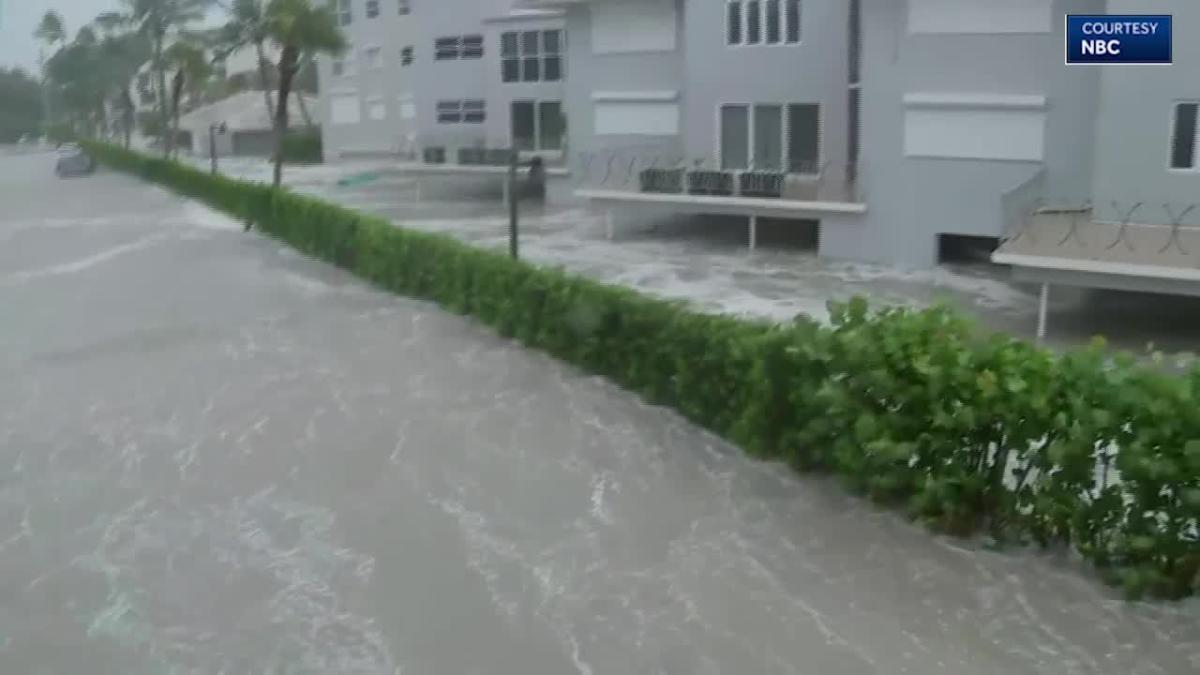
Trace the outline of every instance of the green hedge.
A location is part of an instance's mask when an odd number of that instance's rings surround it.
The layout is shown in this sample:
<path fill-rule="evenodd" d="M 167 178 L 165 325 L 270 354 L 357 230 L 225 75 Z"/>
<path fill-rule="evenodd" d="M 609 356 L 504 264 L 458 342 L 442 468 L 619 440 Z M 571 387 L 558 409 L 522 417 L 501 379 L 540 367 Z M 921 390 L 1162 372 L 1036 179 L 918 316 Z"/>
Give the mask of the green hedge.
<path fill-rule="evenodd" d="M 297 130 L 289 133 L 285 136 L 283 146 L 284 162 L 296 164 L 314 164 L 323 162 L 323 154 L 322 139 L 319 130 Z"/>
<path fill-rule="evenodd" d="M 783 326 L 698 313 L 686 306 L 507 258 L 503 252 L 475 248 L 446 236 L 399 229 L 388 221 L 287 191 L 206 174 L 184 166 L 93 143 L 88 146 L 101 162 L 165 185 L 245 220 L 312 256 L 332 262 L 388 290 L 428 300 L 486 323 L 502 334 L 608 378 L 658 404 L 668 405 L 759 457 L 781 459 L 800 469 L 833 472 L 855 491 L 901 509 L 938 530 L 963 535 L 985 532 L 1001 541 L 1072 546 L 1130 594 L 1183 597 L 1200 587 L 1200 371 L 1174 377 L 1107 353 L 1102 344 L 1059 356 L 1007 336 L 985 336 L 947 309 L 869 311 L 862 300 L 832 307 L 832 328 L 803 320 Z"/>

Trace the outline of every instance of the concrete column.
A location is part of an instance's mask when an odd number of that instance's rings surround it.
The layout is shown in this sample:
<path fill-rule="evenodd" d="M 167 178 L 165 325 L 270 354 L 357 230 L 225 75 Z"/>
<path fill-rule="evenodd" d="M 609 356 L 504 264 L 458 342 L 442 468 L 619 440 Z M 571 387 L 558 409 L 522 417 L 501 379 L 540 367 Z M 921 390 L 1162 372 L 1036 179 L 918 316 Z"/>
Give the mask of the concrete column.
<path fill-rule="evenodd" d="M 757 216 L 752 214 L 749 218 L 749 250 L 756 250 L 757 240 Z"/>
<path fill-rule="evenodd" d="M 614 238 L 614 229 L 615 231 L 613 215 L 611 209 L 605 211 L 605 235 L 607 240 L 612 241 Z"/>
<path fill-rule="evenodd" d="M 1049 294 L 1050 285 L 1046 282 L 1041 285 L 1038 315 L 1038 319 L 1036 336 L 1039 344 L 1044 341 L 1046 335 Z"/>

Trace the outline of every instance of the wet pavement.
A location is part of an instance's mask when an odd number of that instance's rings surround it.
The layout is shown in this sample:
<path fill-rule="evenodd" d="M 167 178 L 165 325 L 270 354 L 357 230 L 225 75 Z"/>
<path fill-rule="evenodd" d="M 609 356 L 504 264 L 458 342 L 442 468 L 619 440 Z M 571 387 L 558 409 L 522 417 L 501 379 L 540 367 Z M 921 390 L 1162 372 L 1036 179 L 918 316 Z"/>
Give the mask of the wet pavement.
<path fill-rule="evenodd" d="M 59 182 L 50 177 L 52 157 L 0 157 L 0 673 L 459 674 L 793 673 L 827 675 L 915 673 L 1182 674 L 1200 670 L 1200 604 L 1127 604 L 1066 555 L 989 551 L 968 542 L 944 539 L 846 496 L 837 485 L 745 459 L 737 450 L 665 411 L 434 307 L 377 292 L 197 205 L 115 174 Z"/>

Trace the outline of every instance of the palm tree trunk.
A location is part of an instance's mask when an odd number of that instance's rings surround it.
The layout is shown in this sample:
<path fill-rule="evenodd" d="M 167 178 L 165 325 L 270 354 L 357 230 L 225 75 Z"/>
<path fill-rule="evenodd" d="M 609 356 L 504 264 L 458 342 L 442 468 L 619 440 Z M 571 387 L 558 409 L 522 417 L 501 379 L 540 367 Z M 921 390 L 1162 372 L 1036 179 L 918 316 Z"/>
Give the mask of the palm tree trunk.
<path fill-rule="evenodd" d="M 129 86 L 122 88 L 121 98 L 123 109 L 123 124 L 124 148 L 128 150 L 131 144 L 131 139 L 135 118 L 135 106 L 129 91 Z"/>
<path fill-rule="evenodd" d="M 154 38 L 154 68 L 156 76 L 158 92 L 158 101 L 160 128 L 160 139 L 162 143 L 164 157 L 169 157 L 173 143 L 167 137 L 169 130 L 168 92 L 166 82 L 166 66 L 163 53 L 165 35 L 161 32 L 157 32 Z"/>
<path fill-rule="evenodd" d="M 307 128 L 311 129 L 315 126 L 307 107 L 303 92 L 296 90 L 295 95 L 299 110 Z"/>
<path fill-rule="evenodd" d="M 260 79 L 260 88 L 262 89 L 269 118 L 273 120 L 275 116 L 274 106 L 271 95 L 267 67 L 267 62 L 265 58 L 263 43 L 260 41 L 255 43 L 258 62 L 258 68 Z"/>
<path fill-rule="evenodd" d="M 171 134 L 170 141 L 171 154 L 177 157 L 178 155 L 176 144 L 179 134 L 179 127 L 181 112 L 181 100 L 186 79 L 182 67 L 175 75 L 173 79 L 172 94 L 172 123 L 170 133 Z"/>
<path fill-rule="evenodd" d="M 297 69 L 298 51 L 293 45 L 285 45 L 282 50 L 278 69 L 279 83 L 275 120 L 274 137 L 275 135 L 273 185 L 277 188 L 282 184 L 283 146 L 288 126 L 288 102 L 294 77 Z"/>

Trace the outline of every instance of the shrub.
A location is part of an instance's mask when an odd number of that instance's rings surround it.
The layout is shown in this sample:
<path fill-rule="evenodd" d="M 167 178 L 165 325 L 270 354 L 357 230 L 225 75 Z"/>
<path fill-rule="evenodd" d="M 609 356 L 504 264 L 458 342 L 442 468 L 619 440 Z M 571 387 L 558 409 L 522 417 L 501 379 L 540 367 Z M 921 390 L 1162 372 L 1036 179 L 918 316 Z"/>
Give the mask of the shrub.
<path fill-rule="evenodd" d="M 503 334 L 608 378 L 723 435 L 760 457 L 783 460 L 800 469 L 834 472 L 854 491 L 901 508 L 936 529 L 962 535 L 988 530 L 998 539 L 1072 545 L 1131 595 L 1185 596 L 1195 593 L 1200 582 L 1200 369 L 1179 378 L 1137 365 L 1128 357 L 1111 358 L 1101 343 L 1059 356 L 1010 337 L 984 335 L 946 308 L 869 310 L 863 300 L 831 305 L 832 327 L 801 320 L 783 326 L 703 314 L 682 305 L 510 259 L 501 252 L 479 249 L 443 235 L 403 230 L 387 221 L 286 191 L 218 176 L 100 143 L 87 143 L 96 159 L 209 203 L 316 257 L 348 269 L 384 289 L 437 302 L 451 311 L 472 316 Z"/>
<path fill-rule="evenodd" d="M 285 137 L 283 144 L 283 157 L 285 162 L 297 164 L 314 164 L 323 162 L 323 152 L 321 135 L 319 130 L 290 131 Z"/>

